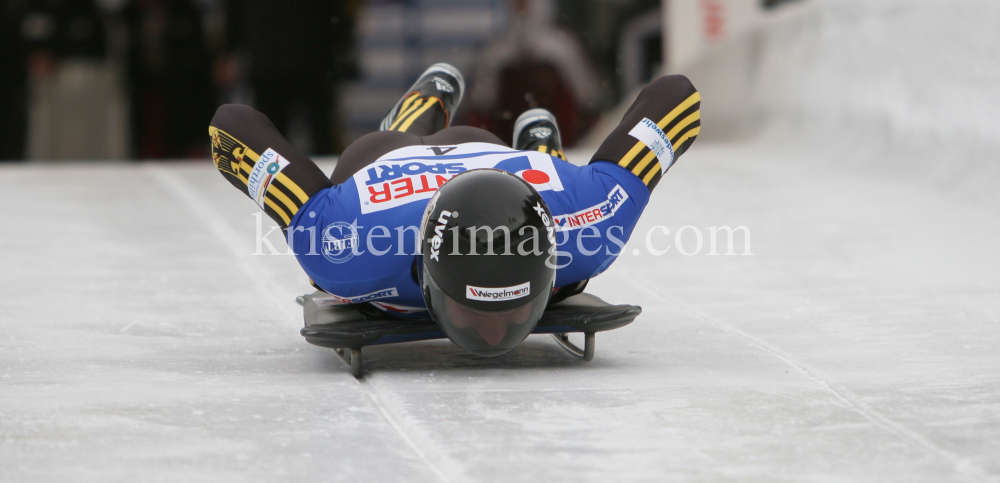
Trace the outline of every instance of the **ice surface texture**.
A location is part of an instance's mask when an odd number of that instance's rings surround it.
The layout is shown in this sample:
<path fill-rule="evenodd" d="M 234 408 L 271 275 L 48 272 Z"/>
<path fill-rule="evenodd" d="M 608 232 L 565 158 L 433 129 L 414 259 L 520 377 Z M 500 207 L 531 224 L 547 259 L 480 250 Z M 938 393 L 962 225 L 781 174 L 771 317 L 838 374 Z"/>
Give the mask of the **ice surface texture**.
<path fill-rule="evenodd" d="M 720 144 L 700 141 L 662 182 L 620 260 L 587 289 L 612 303 L 639 303 L 645 312 L 632 326 L 599 335 L 597 358 L 579 364 L 543 335 L 494 360 L 474 357 L 444 341 L 366 348 L 371 374 L 359 384 L 331 351 L 306 344 L 299 334 L 301 311 L 293 297 L 311 290 L 291 256 L 254 256 L 255 206 L 222 181 L 211 165 L 64 164 L 0 166 L 0 476 L 0 481 L 880 481 L 935 482 L 1000 480 L 1000 254 L 1000 216 L 986 186 L 996 182 L 998 8 L 994 1 L 933 2 L 839 0 L 819 3 L 756 39 L 761 68 L 747 82 L 749 121 L 764 125 L 751 136 Z M 752 234 L 752 256 L 679 255 L 673 235 L 685 226 L 747 225 Z M 663 256 L 650 254 L 644 236 L 658 225 L 650 240 Z M 711 86 L 705 84 L 705 109 L 711 104 Z M 567 153 L 571 159 L 587 159 L 589 153 Z"/>

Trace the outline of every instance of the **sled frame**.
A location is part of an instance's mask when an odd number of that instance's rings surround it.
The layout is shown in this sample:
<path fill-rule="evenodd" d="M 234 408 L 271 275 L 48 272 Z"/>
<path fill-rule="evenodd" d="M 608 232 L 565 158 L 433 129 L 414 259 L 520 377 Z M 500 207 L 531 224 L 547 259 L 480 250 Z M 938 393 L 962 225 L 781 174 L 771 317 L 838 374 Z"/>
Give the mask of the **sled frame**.
<path fill-rule="evenodd" d="M 295 298 L 304 309 L 305 327 L 300 331 L 309 343 L 334 350 L 337 355 L 350 369 L 352 376 L 361 379 L 365 373 L 362 351 L 364 346 L 447 338 L 430 319 L 406 319 L 383 312 L 367 304 L 349 305 L 335 303 L 327 293 L 316 292 Z M 591 294 L 581 293 L 549 306 L 532 334 L 550 334 L 559 347 L 575 358 L 585 362 L 592 361 L 596 352 L 596 332 L 611 330 L 628 325 L 641 313 L 641 307 L 630 305 L 612 305 Z M 582 348 L 570 341 L 568 333 L 584 333 L 584 344 Z"/>

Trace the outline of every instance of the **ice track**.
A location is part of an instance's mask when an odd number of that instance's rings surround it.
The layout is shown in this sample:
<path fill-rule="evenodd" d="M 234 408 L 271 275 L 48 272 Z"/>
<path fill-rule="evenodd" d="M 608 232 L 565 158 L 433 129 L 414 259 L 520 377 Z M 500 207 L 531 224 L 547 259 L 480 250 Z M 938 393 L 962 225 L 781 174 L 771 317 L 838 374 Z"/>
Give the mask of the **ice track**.
<path fill-rule="evenodd" d="M 861 56 L 824 54 L 858 17 L 868 19 L 863 33 L 902 37 L 915 14 L 903 0 L 887 0 L 872 8 L 860 0 L 845 0 L 817 10 L 801 32 L 816 32 L 809 55 L 826 55 L 832 66 L 806 77 L 767 131 L 746 141 L 698 142 L 661 182 L 622 257 L 588 289 L 611 302 L 641 303 L 645 311 L 633 325 L 597 336 L 597 355 L 591 363 L 576 362 L 546 336 L 533 336 L 514 352 L 484 360 L 442 341 L 366 348 L 367 378 L 357 382 L 332 351 L 308 345 L 297 333 L 303 322 L 294 297 L 311 290 L 292 256 L 255 256 L 255 206 L 225 182 L 208 162 L 19 164 L 0 167 L 0 482 L 256 481 L 615 481 L 1000 482 L 1000 218 L 989 183 L 997 174 L 993 139 L 973 136 L 959 147 L 892 160 L 904 141 L 950 138 L 946 128 L 929 138 L 896 109 L 889 131 L 879 131 L 877 105 L 829 113 L 815 98 L 849 97 L 831 77 Z M 674 234 L 685 225 L 702 230 L 721 225 L 749 227 L 753 256 L 708 256 L 708 243 L 693 257 L 678 254 Z M 843 131 L 787 134 L 806 118 L 828 127 L 850 119 Z M 956 75 L 950 85 L 997 86 Z M 866 37 L 863 48 L 877 53 L 888 45 Z M 810 141 L 849 138 L 848 149 Z M 657 225 L 650 241 L 662 256 L 650 254 L 645 237 Z M 686 250 L 694 247 L 693 231 L 687 229 Z M 570 152 L 571 159 L 588 159 L 589 152 Z"/>
<path fill-rule="evenodd" d="M 646 311 L 634 325 L 599 336 L 597 358 L 590 364 L 575 362 L 546 337 L 534 336 L 520 349 L 497 359 L 479 359 L 441 342 L 367 348 L 370 375 L 359 384 L 331 351 L 307 345 L 297 333 L 302 318 L 293 297 L 309 289 L 290 256 L 254 256 L 255 209 L 205 164 L 7 166 L 2 170 L 3 284 L 0 349 L 0 479 L 7 481 L 201 481 L 366 480 L 411 481 L 603 480 L 625 476 L 634 481 L 687 480 L 996 481 L 1000 448 L 998 255 L 992 249 L 1000 232 L 996 213 L 939 194 L 926 185 L 802 162 L 794 152 L 770 157 L 751 145 L 704 145 L 689 154 L 662 184 L 626 253 L 590 290 L 614 301 L 643 303 Z M 655 225 L 704 227 L 727 224 L 751 227 L 753 256 L 650 255 L 642 235 Z M 674 241 L 657 230 L 652 240 L 657 250 Z"/>

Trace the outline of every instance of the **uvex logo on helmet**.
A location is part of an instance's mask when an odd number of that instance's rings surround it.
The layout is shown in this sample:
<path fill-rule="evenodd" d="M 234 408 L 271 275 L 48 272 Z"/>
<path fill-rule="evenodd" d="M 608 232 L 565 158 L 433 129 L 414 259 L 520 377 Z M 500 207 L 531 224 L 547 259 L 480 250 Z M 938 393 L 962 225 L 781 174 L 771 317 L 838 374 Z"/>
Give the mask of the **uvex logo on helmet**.
<path fill-rule="evenodd" d="M 534 209 L 542 221 L 546 228 L 547 233 L 547 237 L 550 243 L 555 244 L 556 242 L 555 231 L 555 227 L 552 222 L 552 220 L 544 206 L 539 202 L 534 207 Z"/>
<path fill-rule="evenodd" d="M 446 210 L 442 210 L 437 221 L 434 231 L 435 235 L 428 241 L 431 245 L 431 252 L 430 257 L 432 260 L 439 261 L 440 247 L 443 241 L 443 233 L 449 218 L 458 218 L 458 212 L 451 212 Z"/>

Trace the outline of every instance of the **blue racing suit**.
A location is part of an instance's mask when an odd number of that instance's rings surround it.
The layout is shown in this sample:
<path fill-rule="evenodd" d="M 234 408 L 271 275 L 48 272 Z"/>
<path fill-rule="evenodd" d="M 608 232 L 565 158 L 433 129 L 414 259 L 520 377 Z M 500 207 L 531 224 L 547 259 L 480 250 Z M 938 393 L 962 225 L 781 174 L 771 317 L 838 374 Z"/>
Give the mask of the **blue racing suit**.
<path fill-rule="evenodd" d="M 428 200 L 443 183 L 458 173 L 477 168 L 495 168 L 515 174 L 531 184 L 545 200 L 557 226 L 556 288 L 593 278 L 605 270 L 621 252 L 650 196 L 650 190 L 637 175 L 611 161 L 579 166 L 537 151 L 519 151 L 495 144 L 467 143 L 450 146 L 413 145 L 392 151 L 358 172 L 350 180 L 315 193 L 296 213 L 287 230 L 287 240 L 302 267 L 316 286 L 331 294 L 334 300 L 344 303 L 370 303 L 382 309 L 397 313 L 418 315 L 426 309 L 417 278 L 420 224 Z"/>

